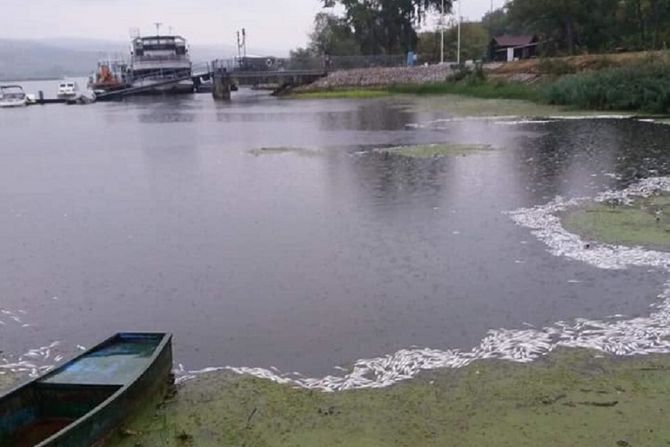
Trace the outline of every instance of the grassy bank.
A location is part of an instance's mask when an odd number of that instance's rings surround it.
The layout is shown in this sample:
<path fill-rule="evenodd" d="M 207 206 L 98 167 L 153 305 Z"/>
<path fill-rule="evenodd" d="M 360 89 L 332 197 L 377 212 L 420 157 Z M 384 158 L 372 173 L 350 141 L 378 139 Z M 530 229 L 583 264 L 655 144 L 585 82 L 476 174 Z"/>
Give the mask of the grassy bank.
<path fill-rule="evenodd" d="M 607 68 L 602 70 L 586 72 L 565 76 L 546 86 L 541 93 L 542 99 L 551 104 L 566 105 L 584 109 L 638 111 L 663 114 L 670 112 L 670 64 L 662 62 L 650 62 L 624 67 Z"/>
<path fill-rule="evenodd" d="M 563 222 L 567 230 L 581 235 L 582 237 L 607 243 L 634 246 L 644 246 L 649 248 L 670 250 L 670 195 L 664 194 L 637 201 L 631 206 L 623 206 L 615 204 L 608 204 L 594 203 L 588 206 L 571 211 L 563 216 Z"/>
<path fill-rule="evenodd" d="M 250 377 L 225 374 L 212 374 L 181 386 L 177 397 L 158 408 L 146 408 L 110 445 L 118 447 L 157 446 L 358 446 L 362 447 L 421 446 L 638 446 L 667 445 L 670 441 L 670 427 L 667 423 L 667 403 L 670 396 L 670 356 L 654 356 L 619 359 L 604 357 L 588 351 L 564 350 L 531 364 L 516 364 L 498 361 L 481 361 L 463 369 L 435 371 L 386 389 L 325 393 L 297 389 Z"/>
<path fill-rule="evenodd" d="M 539 102 L 540 98 L 538 89 L 521 83 L 493 82 L 480 82 L 476 83 L 460 82 L 441 82 L 441 83 L 397 85 L 393 86 L 373 88 L 346 88 L 317 91 L 301 92 L 290 95 L 288 97 L 307 99 L 362 99 L 383 97 L 393 95 L 419 95 L 423 96 L 434 95 L 462 95 L 485 99 L 513 99 Z"/>
<path fill-rule="evenodd" d="M 566 106 L 574 109 L 612 111 L 628 111 L 661 114 L 670 113 L 670 60 L 665 53 L 650 55 L 645 58 L 640 57 L 629 60 L 606 56 L 591 55 L 581 66 L 575 57 L 533 60 L 532 73 L 527 73 L 534 82 L 514 82 L 515 77 L 523 73 L 512 72 L 505 74 L 505 70 L 508 66 L 517 70 L 524 66 L 516 63 L 508 64 L 488 75 L 483 71 L 466 68 L 456 71 L 448 81 L 420 84 L 407 84 L 360 88 L 351 87 L 333 88 L 295 93 L 293 97 L 320 99 L 337 98 L 373 98 L 396 94 L 415 95 L 462 95 L 485 99 L 501 99 L 524 100 L 542 104 Z"/>
<path fill-rule="evenodd" d="M 462 95 L 485 99 L 513 99 L 539 102 L 541 97 L 537 88 L 531 85 L 515 82 L 486 81 L 476 82 L 466 82 L 449 82 L 419 85 L 407 85 L 390 87 L 385 90 L 391 94 L 437 95 Z"/>

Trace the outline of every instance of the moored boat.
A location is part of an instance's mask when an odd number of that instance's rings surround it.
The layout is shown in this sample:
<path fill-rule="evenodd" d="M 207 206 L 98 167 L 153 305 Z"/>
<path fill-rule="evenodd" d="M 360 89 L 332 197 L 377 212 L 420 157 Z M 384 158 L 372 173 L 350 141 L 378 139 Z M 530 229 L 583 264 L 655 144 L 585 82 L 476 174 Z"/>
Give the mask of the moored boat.
<path fill-rule="evenodd" d="M 96 72 L 89 78 L 88 88 L 97 94 L 118 90 L 128 87 L 126 79 L 127 73 L 127 64 L 122 61 L 107 60 L 99 62 Z"/>
<path fill-rule="evenodd" d="M 194 89 L 194 83 L 192 77 L 192 64 L 186 39 L 177 35 L 159 35 L 157 30 L 156 36 L 137 37 L 132 40 L 131 58 L 127 73 L 130 84 L 135 88 L 141 88 L 146 93 L 192 93 Z"/>
<path fill-rule="evenodd" d="M 0 107 L 4 108 L 15 107 L 19 107 L 26 106 L 29 100 L 22 87 L 18 85 L 2 85 L 0 88 Z"/>
<path fill-rule="evenodd" d="M 80 92 L 79 87 L 77 82 L 73 80 L 65 80 L 60 82 L 58 87 L 57 96 L 58 99 L 68 101 L 74 101 L 80 96 Z"/>
<path fill-rule="evenodd" d="M 153 396 L 160 397 L 168 388 L 171 382 L 172 355 L 171 350 L 171 335 L 162 333 L 119 333 L 51 372 L 11 391 L 0 398 L 0 447 L 88 447 L 102 442 L 120 426 L 132 410 Z"/>

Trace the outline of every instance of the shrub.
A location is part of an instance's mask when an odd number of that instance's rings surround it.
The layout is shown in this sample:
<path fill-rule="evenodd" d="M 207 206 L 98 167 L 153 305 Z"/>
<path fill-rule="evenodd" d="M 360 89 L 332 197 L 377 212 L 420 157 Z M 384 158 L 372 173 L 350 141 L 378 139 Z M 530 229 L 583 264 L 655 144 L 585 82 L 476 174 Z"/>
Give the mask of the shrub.
<path fill-rule="evenodd" d="M 543 98 L 551 104 L 565 105 L 588 109 L 639 111 L 654 113 L 670 113 L 670 64 L 664 63 L 643 63 L 641 64 L 590 72 L 585 72 L 564 77 L 544 88 L 541 93 Z"/>
<path fill-rule="evenodd" d="M 474 66 L 470 66 L 463 64 L 451 66 L 452 72 L 447 78 L 447 82 L 460 82 L 462 81 L 469 84 L 475 84 L 483 82 L 486 77 L 484 72 L 482 63 L 478 62 Z"/>

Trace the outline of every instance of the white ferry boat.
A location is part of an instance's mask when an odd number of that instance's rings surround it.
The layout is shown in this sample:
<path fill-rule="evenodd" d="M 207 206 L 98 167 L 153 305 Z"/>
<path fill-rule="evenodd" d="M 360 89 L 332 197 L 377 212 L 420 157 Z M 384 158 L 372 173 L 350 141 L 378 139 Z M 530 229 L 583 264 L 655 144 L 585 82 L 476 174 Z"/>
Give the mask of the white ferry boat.
<path fill-rule="evenodd" d="M 176 35 L 156 35 L 149 37 L 137 37 L 132 40 L 131 58 L 128 68 L 128 77 L 132 87 L 146 87 L 155 86 L 148 92 L 161 93 L 190 93 L 194 91 L 194 83 L 191 77 L 192 68 L 187 41 L 183 37 Z"/>
<path fill-rule="evenodd" d="M 28 94 L 26 95 L 21 86 L 15 85 L 4 85 L 0 87 L 0 107 L 4 108 L 15 107 L 19 107 L 26 106 L 29 102 Z"/>

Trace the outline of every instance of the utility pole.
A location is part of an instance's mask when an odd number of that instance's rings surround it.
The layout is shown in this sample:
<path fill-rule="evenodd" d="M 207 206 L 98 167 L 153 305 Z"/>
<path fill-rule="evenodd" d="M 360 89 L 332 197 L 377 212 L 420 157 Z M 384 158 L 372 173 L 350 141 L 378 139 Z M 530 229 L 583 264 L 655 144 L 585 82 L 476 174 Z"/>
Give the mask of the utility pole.
<path fill-rule="evenodd" d="M 461 61 L 461 23 L 462 19 L 461 12 L 461 4 L 462 0 L 458 0 L 458 37 L 457 42 L 458 40 L 457 47 L 457 64 L 460 65 Z"/>
<path fill-rule="evenodd" d="M 238 58 L 239 60 L 241 57 L 241 45 L 240 34 L 240 30 L 236 31 L 237 42 L 237 46 Z"/>
<path fill-rule="evenodd" d="M 440 23 L 441 39 L 440 52 L 441 50 L 440 64 L 444 64 L 444 28 L 445 22 L 444 24 L 445 9 L 444 0 L 442 0 L 441 14 Z"/>
<path fill-rule="evenodd" d="M 242 36 L 243 54 L 246 59 L 247 54 L 246 49 L 246 33 L 245 28 L 242 28 Z"/>

